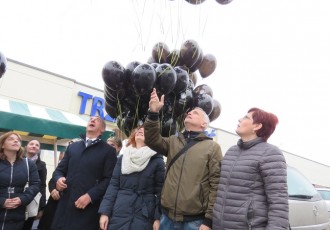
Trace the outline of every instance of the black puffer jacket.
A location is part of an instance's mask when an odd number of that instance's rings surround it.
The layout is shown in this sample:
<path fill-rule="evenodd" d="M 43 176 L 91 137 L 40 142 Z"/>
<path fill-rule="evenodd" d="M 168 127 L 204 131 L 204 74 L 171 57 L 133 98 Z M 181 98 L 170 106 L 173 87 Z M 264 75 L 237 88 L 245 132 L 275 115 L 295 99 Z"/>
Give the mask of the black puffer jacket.
<path fill-rule="evenodd" d="M 0 160 L 0 229 L 5 230 L 22 230 L 25 219 L 25 208 L 33 199 L 39 191 L 39 183 L 40 183 L 36 165 L 32 161 L 28 160 L 29 165 L 30 181 L 30 185 L 24 192 L 24 188 L 28 180 L 26 160 L 24 159 L 17 160 L 12 166 L 7 160 Z M 19 197 L 22 203 L 22 205 L 15 209 L 4 209 L 3 206 L 6 199 L 15 197 Z M 13 193 L 8 193 L 8 189 L 12 192 Z"/>

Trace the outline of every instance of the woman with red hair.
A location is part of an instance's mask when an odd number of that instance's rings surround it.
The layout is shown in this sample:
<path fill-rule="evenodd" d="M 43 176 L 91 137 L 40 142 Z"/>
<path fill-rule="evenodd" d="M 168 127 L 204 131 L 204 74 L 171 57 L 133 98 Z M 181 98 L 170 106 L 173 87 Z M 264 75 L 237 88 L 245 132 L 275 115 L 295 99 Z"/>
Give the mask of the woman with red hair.
<path fill-rule="evenodd" d="M 272 229 L 289 229 L 288 210 L 288 202 L 286 161 L 280 149 L 266 142 L 274 131 L 278 122 L 278 118 L 273 114 L 257 108 L 251 108 L 245 116 L 240 119 L 236 131 L 237 134 L 241 137 L 236 145 L 230 148 L 225 155 L 221 165 L 220 180 L 217 195 L 216 203 L 214 204 L 213 219 L 213 229 L 217 229 L 221 230 L 228 229 L 236 230 L 251 229 L 257 229 L 261 230 Z"/>

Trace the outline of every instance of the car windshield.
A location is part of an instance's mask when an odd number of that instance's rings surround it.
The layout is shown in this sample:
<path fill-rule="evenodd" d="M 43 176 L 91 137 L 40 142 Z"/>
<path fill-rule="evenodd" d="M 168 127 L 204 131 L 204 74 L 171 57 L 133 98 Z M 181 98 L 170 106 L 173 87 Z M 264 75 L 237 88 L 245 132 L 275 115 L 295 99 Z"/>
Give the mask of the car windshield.
<path fill-rule="evenodd" d="M 316 195 L 317 195 L 317 191 L 316 190 L 313 186 L 303 175 L 293 168 L 289 167 L 287 169 L 288 191 L 288 193 L 289 197 L 293 198 L 310 199 Z"/>
<path fill-rule="evenodd" d="M 330 191 L 324 190 L 318 190 L 318 191 L 324 200 L 330 200 Z"/>

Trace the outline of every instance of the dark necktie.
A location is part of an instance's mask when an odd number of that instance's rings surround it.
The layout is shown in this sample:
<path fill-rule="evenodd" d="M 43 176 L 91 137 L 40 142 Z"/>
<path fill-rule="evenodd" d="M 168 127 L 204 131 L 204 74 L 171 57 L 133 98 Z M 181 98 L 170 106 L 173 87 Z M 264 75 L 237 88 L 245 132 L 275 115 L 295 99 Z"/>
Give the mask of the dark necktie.
<path fill-rule="evenodd" d="M 92 140 L 90 138 L 89 140 L 88 138 L 86 147 L 90 146 L 92 144 Z"/>

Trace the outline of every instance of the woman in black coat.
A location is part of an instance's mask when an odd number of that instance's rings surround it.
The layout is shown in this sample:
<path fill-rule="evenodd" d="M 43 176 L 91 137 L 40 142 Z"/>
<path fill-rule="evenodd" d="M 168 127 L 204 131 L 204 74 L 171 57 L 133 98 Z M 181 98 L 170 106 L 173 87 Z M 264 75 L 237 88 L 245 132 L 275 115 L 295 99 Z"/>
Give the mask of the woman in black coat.
<path fill-rule="evenodd" d="M 39 208 L 37 216 L 28 218 L 25 222 L 24 225 L 23 230 L 31 230 L 35 219 L 40 219 L 43 213 L 43 210 L 46 204 L 46 185 L 47 171 L 46 164 L 43 160 L 42 162 L 39 155 L 40 153 L 40 143 L 38 140 L 32 139 L 27 144 L 25 148 L 26 152 L 26 157 L 32 161 L 36 164 L 40 181 L 40 191 L 41 195 L 42 195 L 40 199 Z"/>
<path fill-rule="evenodd" d="M 57 207 L 58 201 L 60 199 L 61 195 L 62 192 L 61 192 L 57 190 L 56 189 L 55 183 L 53 178 L 52 177 L 48 184 L 48 188 L 50 193 L 46 206 L 45 206 L 43 214 L 39 222 L 38 226 L 38 230 L 50 230 Z"/>
<path fill-rule="evenodd" d="M 21 137 L 16 132 L 9 132 L 4 134 L 0 138 L 0 226 L 1 230 L 22 230 L 25 219 L 25 211 L 26 207 L 33 199 L 39 191 L 39 178 L 36 165 L 32 161 L 22 158 L 23 154 L 23 150 L 21 146 Z M 25 188 L 28 181 L 29 177 L 29 187 Z"/>
<path fill-rule="evenodd" d="M 100 206 L 99 213 L 101 214 L 100 221 L 100 228 L 103 230 L 150 230 L 159 228 L 160 210 L 160 194 L 164 182 L 165 172 L 165 164 L 162 155 L 155 152 L 145 145 L 144 140 L 144 128 L 140 127 L 132 132 L 128 145 L 123 154 L 119 157 L 109 186 Z"/>

